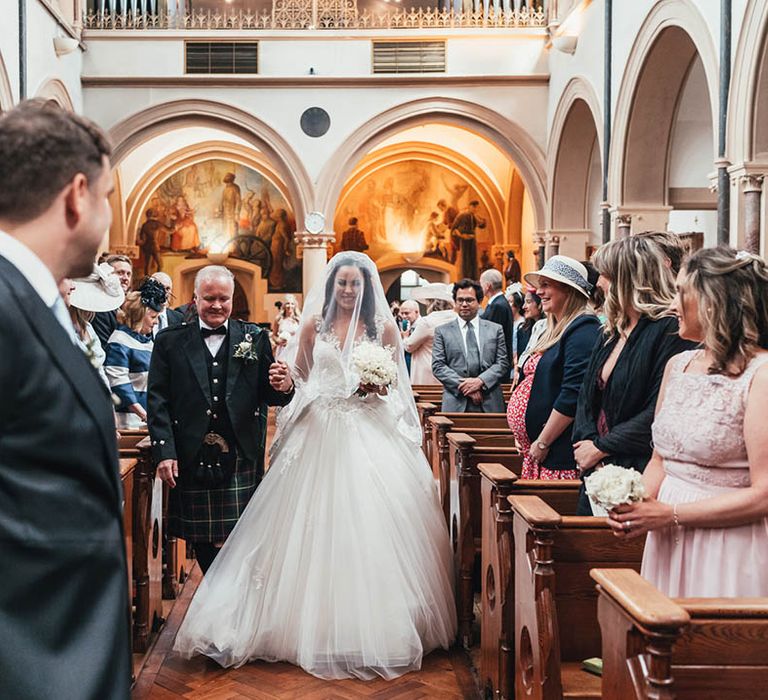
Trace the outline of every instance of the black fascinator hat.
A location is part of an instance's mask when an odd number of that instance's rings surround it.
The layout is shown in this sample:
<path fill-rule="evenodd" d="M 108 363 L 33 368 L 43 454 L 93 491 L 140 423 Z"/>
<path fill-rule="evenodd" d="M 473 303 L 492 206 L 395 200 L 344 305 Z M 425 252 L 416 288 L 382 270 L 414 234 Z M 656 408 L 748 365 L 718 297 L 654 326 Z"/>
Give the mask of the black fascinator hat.
<path fill-rule="evenodd" d="M 167 300 L 167 293 L 165 288 L 156 280 L 152 278 L 148 278 L 143 281 L 138 290 L 141 296 L 141 301 L 143 305 L 157 312 L 161 312 Z"/>

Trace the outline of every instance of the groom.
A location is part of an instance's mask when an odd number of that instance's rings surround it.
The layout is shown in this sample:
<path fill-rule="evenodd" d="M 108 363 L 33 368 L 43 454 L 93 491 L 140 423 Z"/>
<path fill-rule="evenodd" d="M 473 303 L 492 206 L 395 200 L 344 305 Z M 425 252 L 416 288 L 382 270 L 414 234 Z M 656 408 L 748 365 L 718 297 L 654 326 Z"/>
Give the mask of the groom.
<path fill-rule="evenodd" d="M 220 548 L 236 524 L 263 476 L 266 417 L 269 405 L 285 405 L 292 399 L 293 385 L 286 364 L 274 362 L 267 333 L 257 326 L 230 318 L 235 279 L 227 268 L 213 265 L 200 269 L 195 280 L 194 299 L 198 315 L 196 321 L 165 329 L 157 335 L 150 365 L 148 384 L 148 424 L 158 475 L 171 488 L 168 513 L 169 533 L 192 543 L 201 569 L 206 572 Z"/>

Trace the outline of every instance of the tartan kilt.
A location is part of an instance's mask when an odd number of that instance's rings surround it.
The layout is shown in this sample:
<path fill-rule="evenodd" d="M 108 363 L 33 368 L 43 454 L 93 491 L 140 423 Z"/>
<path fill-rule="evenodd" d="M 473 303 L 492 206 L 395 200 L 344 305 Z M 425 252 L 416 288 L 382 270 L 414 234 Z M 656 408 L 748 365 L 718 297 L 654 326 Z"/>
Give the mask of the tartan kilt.
<path fill-rule="evenodd" d="M 226 487 L 214 489 L 203 489 L 178 481 L 176 488 L 170 490 L 169 495 L 167 523 L 170 535 L 178 537 L 190 542 L 223 542 L 231 532 L 245 509 L 259 484 L 263 475 L 263 466 L 262 459 L 256 462 L 238 457 L 230 482 Z"/>

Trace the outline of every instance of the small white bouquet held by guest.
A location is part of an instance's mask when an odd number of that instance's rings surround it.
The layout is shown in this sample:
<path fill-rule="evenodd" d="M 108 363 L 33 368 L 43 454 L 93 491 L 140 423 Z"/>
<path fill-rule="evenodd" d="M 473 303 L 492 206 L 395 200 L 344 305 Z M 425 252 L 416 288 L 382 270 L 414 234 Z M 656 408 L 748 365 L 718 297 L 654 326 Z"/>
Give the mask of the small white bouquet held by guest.
<path fill-rule="evenodd" d="M 607 516 L 609 511 L 621 505 L 642 501 L 647 495 L 642 480 L 642 475 L 634 469 L 629 469 L 612 464 L 608 464 L 597 470 L 592 474 L 584 479 L 585 487 L 594 516 Z"/>
<path fill-rule="evenodd" d="M 381 346 L 365 340 L 355 348 L 352 355 L 352 364 L 360 379 L 360 386 L 355 394 L 365 398 L 369 393 L 386 394 L 389 386 L 396 384 L 398 373 L 398 368 L 392 356 L 393 348 L 389 346 Z"/>

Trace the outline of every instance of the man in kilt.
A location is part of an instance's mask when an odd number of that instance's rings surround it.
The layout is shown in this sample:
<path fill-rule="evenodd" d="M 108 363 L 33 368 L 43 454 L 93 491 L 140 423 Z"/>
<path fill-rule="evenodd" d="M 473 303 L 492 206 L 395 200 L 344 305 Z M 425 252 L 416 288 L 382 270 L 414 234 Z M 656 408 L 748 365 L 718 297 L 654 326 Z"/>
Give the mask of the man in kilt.
<path fill-rule="evenodd" d="M 148 384 L 148 426 L 159 477 L 171 487 L 168 512 L 168 527 L 171 534 L 192 543 L 203 572 L 207 571 L 218 551 L 236 524 L 263 476 L 266 417 L 269 405 L 285 405 L 292 399 L 293 387 L 287 366 L 274 361 L 267 333 L 258 326 L 231 319 L 234 277 L 225 267 L 211 265 L 199 270 L 195 280 L 195 302 L 198 320 L 162 330 L 156 337 L 150 366 Z"/>

